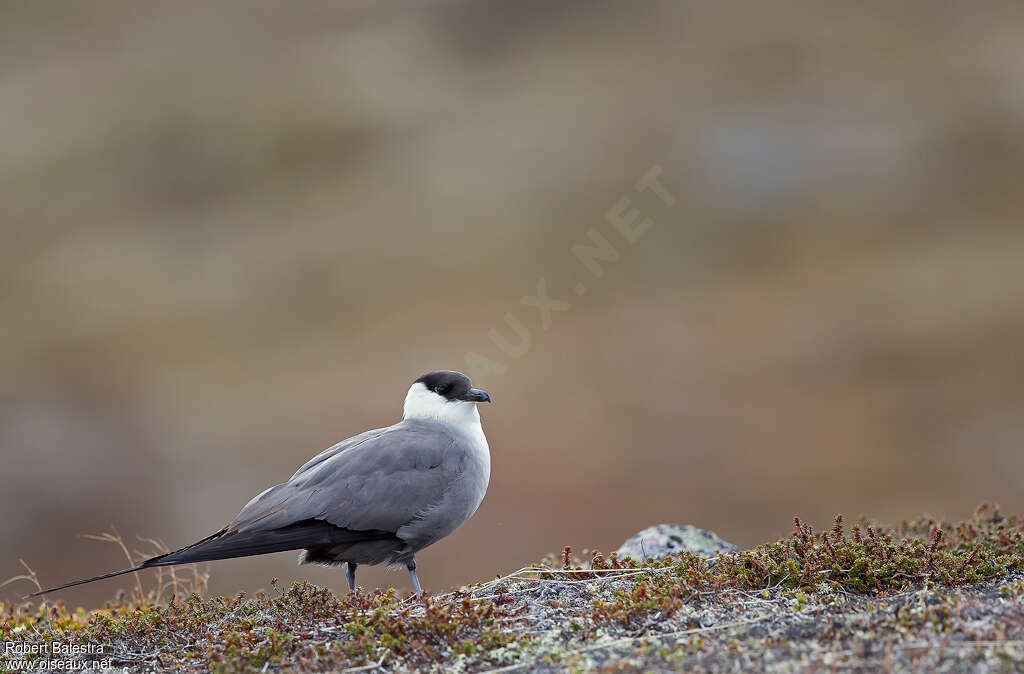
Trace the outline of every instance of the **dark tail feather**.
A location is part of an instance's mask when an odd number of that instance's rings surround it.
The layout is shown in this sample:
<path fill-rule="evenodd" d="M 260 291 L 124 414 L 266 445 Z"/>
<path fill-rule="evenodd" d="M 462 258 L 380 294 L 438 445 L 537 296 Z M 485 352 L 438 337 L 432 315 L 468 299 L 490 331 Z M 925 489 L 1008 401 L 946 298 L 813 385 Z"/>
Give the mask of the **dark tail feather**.
<path fill-rule="evenodd" d="M 91 578 L 74 581 L 58 586 L 38 591 L 25 596 L 24 600 L 52 592 L 100 580 L 106 579 L 149 568 L 188 562 L 162 562 L 168 557 L 179 554 L 204 545 L 217 539 L 225 534 L 227 530 L 226 528 L 193 544 L 174 552 L 149 558 L 135 567 L 96 576 Z"/>
<path fill-rule="evenodd" d="M 60 590 L 79 585 L 122 575 L 146 568 L 143 564 L 132 568 L 126 569 L 68 583 L 36 592 L 25 596 L 23 599 L 27 599 L 39 596 L 46 593 Z"/>
<path fill-rule="evenodd" d="M 341 528 L 319 520 L 308 520 L 277 529 L 269 530 L 238 530 L 230 531 L 226 528 L 195 543 L 173 552 L 153 557 L 132 568 L 72 582 L 26 595 L 26 599 L 47 593 L 148 568 L 219 560 L 314 547 L 329 546 L 339 544 L 394 539 L 397 544 L 402 543 L 393 533 L 379 530 L 357 531 Z"/>

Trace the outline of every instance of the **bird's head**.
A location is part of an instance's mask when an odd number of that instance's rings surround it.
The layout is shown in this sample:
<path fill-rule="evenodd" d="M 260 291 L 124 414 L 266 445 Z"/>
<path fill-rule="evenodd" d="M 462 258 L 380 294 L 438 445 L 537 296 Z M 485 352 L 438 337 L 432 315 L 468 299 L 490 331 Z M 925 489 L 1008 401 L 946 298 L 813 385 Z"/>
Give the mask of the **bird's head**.
<path fill-rule="evenodd" d="M 471 380 L 465 375 L 456 371 L 442 370 L 426 373 L 413 382 L 406 397 L 404 407 L 404 415 L 406 419 L 414 418 L 438 420 L 458 424 L 479 424 L 480 419 L 476 403 L 491 402 L 489 394 L 484 390 L 473 388 Z"/>

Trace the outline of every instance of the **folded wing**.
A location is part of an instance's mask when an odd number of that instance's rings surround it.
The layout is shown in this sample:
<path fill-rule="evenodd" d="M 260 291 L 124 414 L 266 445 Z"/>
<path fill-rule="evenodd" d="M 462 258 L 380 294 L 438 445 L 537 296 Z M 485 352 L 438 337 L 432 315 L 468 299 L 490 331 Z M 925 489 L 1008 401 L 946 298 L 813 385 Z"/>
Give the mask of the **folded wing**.
<path fill-rule="evenodd" d="M 456 438 L 443 425 L 421 420 L 407 420 L 388 428 L 362 434 L 326 450 L 302 467 L 287 482 L 269 489 L 246 505 L 227 530 L 236 532 L 278 530 L 307 521 L 320 521 L 348 531 L 396 532 L 423 511 L 437 504 L 465 467 L 465 458 L 457 448 Z"/>

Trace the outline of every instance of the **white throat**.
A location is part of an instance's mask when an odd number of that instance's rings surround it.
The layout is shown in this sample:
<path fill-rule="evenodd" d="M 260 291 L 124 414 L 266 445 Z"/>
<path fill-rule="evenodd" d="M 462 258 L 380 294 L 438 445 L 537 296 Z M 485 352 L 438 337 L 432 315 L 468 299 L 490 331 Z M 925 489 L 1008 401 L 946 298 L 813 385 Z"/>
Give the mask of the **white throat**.
<path fill-rule="evenodd" d="M 439 421 L 451 424 L 472 432 L 482 432 L 480 417 L 476 403 L 463 401 L 450 401 L 426 388 L 423 383 L 417 382 L 410 387 L 404 403 L 404 419 L 423 419 Z"/>

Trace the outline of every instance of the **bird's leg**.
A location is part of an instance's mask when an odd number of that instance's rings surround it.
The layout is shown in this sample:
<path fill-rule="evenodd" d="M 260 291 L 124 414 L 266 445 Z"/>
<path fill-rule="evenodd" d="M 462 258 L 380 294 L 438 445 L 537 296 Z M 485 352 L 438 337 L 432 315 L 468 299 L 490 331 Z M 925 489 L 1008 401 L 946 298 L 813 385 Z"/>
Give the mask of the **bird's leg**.
<path fill-rule="evenodd" d="M 356 590 L 355 579 L 355 575 L 358 564 L 354 562 L 348 562 L 346 574 L 350 590 L 354 592 Z"/>
<path fill-rule="evenodd" d="M 422 595 L 422 591 L 421 586 L 416 573 L 416 564 L 415 559 L 411 559 L 407 564 L 407 568 L 410 574 L 412 582 L 414 586 L 415 592 L 418 595 Z"/>

